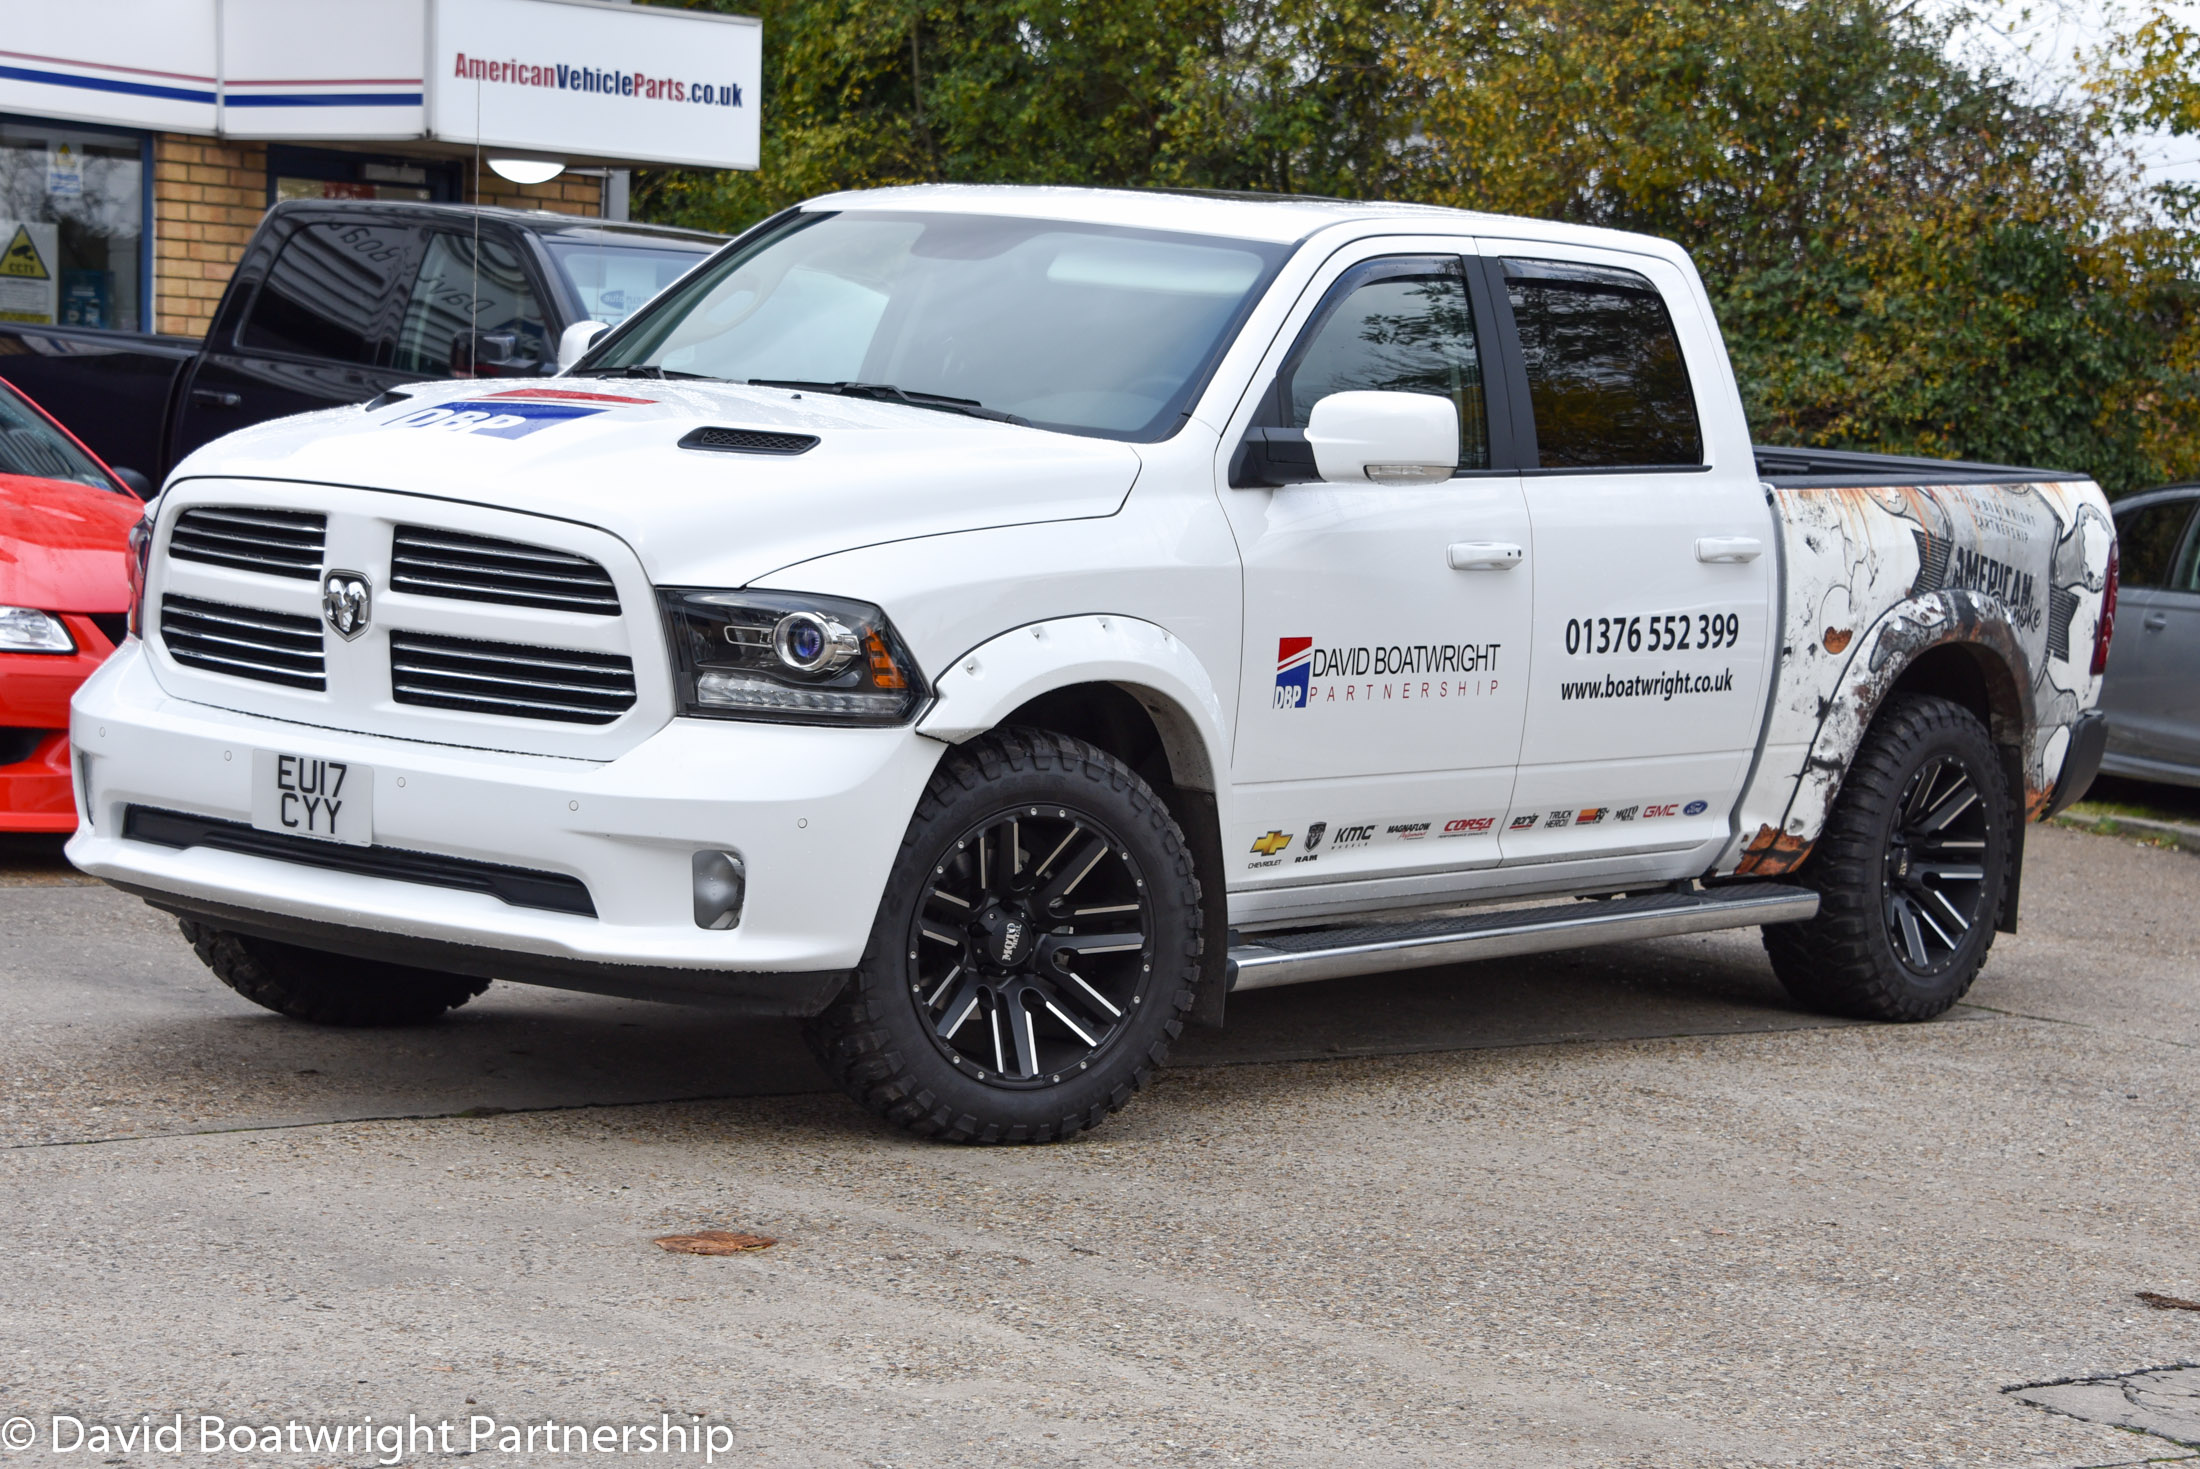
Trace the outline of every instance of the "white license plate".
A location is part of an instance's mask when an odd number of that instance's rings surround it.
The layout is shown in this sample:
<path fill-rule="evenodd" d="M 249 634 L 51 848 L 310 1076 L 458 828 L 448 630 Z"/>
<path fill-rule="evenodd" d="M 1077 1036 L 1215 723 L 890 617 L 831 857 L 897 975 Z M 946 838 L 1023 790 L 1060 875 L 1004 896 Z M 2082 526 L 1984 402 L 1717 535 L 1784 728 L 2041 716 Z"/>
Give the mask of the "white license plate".
<path fill-rule="evenodd" d="M 258 749 L 254 754 L 252 778 L 252 825 L 259 830 L 368 846 L 372 840 L 371 799 L 374 772 L 360 763 Z"/>

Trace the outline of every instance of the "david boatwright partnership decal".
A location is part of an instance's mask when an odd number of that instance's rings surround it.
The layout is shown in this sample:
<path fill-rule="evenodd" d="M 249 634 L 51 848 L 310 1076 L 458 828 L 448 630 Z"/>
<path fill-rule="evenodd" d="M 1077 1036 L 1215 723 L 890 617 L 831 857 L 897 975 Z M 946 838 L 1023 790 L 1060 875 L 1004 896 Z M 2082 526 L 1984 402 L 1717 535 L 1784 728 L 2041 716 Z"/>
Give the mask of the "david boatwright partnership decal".
<path fill-rule="evenodd" d="M 1496 670 L 1500 643 L 1461 643 L 1316 647 L 1311 637 L 1279 637 L 1273 708 L 1302 709 L 1316 705 L 1363 705 L 1476 697 L 1497 691 L 1498 681 L 1493 677 L 1466 678 L 1462 675 L 1493 675 Z"/>
<path fill-rule="evenodd" d="M 419 429 L 516 439 L 562 423 L 596 416 L 615 406 L 652 404 L 655 400 L 552 389 L 524 389 L 492 394 L 480 399 L 462 399 L 407 411 L 381 425 L 386 428 Z"/>

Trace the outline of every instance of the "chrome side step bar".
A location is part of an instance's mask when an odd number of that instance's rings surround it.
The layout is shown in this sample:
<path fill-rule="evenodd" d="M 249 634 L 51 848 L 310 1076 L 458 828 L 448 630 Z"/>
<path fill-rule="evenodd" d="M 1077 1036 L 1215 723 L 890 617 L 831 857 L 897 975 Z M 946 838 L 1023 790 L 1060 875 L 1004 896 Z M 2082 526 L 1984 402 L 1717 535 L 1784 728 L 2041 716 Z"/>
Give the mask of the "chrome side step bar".
<path fill-rule="evenodd" d="M 1817 914 L 1820 898 L 1815 891 L 1785 884 L 1750 883 L 1692 892 L 1665 892 L 1411 922 L 1251 936 L 1230 948 L 1230 990 L 1239 991 L 1458 962 L 1807 919 Z"/>

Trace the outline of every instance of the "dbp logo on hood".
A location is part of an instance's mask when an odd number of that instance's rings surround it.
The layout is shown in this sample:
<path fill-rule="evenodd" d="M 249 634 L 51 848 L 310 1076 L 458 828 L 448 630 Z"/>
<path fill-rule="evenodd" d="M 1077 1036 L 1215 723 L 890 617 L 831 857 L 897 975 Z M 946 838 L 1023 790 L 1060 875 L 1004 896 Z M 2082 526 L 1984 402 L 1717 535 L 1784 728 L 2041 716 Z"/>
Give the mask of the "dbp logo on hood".
<path fill-rule="evenodd" d="M 406 413 L 383 425 L 387 428 L 426 429 L 516 439 L 566 421 L 590 417 L 606 411 L 602 408 L 563 404 L 459 400 Z"/>

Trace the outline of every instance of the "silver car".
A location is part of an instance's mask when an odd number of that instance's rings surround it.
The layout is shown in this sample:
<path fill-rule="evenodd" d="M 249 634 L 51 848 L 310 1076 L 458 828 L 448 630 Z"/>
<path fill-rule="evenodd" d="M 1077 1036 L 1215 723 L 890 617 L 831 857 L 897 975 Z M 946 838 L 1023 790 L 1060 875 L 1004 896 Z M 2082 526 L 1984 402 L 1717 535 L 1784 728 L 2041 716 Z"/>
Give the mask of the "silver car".
<path fill-rule="evenodd" d="M 2101 706 L 2110 722 L 2101 771 L 2108 774 L 2200 787 L 2200 512 L 2200 482 L 2163 487 L 2126 498 L 2114 504 L 2121 558 L 2121 593 Z"/>

